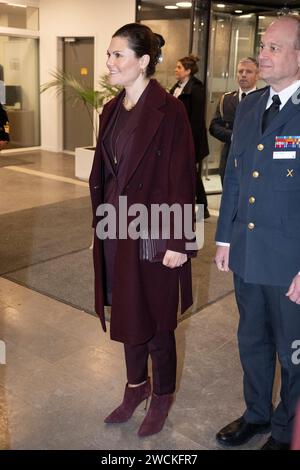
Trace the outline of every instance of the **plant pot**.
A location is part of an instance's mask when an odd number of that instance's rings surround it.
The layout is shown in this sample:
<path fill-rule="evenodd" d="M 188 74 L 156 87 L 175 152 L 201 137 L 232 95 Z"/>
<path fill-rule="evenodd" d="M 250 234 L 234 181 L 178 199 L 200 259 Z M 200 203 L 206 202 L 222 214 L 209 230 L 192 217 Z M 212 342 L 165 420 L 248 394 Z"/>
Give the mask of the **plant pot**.
<path fill-rule="evenodd" d="M 95 147 L 77 147 L 75 150 L 75 176 L 79 179 L 84 181 L 88 181 L 91 172 L 94 155 L 95 151 Z"/>

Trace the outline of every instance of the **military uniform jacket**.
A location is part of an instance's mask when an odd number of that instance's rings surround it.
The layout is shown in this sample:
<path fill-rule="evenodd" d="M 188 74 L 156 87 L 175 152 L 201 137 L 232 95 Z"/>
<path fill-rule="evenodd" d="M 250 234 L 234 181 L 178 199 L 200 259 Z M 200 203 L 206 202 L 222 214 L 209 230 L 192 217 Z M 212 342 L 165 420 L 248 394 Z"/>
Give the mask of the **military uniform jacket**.
<path fill-rule="evenodd" d="M 221 154 L 220 167 L 220 173 L 224 175 L 227 160 L 230 148 L 231 139 L 236 109 L 239 103 L 239 94 L 238 90 L 233 92 L 229 92 L 222 95 L 221 99 L 217 107 L 216 112 L 210 124 L 209 131 L 212 136 L 224 143 Z"/>
<path fill-rule="evenodd" d="M 300 269 L 300 125 L 300 104 L 294 104 L 291 98 L 283 107 L 267 129 L 262 133 L 262 119 L 269 96 L 269 86 L 249 94 L 241 103 L 237 110 L 231 147 L 225 175 L 224 188 L 216 236 L 217 241 L 230 243 L 230 269 L 243 278 L 245 282 L 273 285 L 288 286 Z M 285 147 L 285 139 L 290 136 L 299 138 L 294 140 L 293 148 Z"/>

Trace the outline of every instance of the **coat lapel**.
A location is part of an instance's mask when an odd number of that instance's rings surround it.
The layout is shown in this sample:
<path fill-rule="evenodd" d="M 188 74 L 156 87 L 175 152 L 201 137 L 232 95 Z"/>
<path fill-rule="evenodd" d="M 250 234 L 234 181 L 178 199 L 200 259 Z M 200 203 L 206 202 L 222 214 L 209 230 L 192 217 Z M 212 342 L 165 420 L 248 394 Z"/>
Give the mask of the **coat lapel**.
<path fill-rule="evenodd" d="M 124 90 L 107 104 L 103 111 L 102 115 L 101 116 L 101 140 L 103 140 L 106 136 L 106 135 L 110 128 L 111 118 L 122 100 L 123 100 L 125 94 L 125 90 Z"/>
<path fill-rule="evenodd" d="M 258 104 L 258 108 L 256 112 L 257 113 L 254 119 L 254 122 L 257 122 L 258 126 L 258 132 L 259 140 L 263 134 L 262 133 L 262 121 L 264 112 L 266 108 L 267 103 L 269 96 L 269 88 L 265 88 L 267 89 L 260 95 Z"/>
<path fill-rule="evenodd" d="M 101 150 L 106 163 L 108 168 L 109 168 L 111 173 L 115 174 L 115 167 L 108 154 L 104 144 L 104 140 L 107 134 L 111 129 L 114 121 L 112 118 L 116 112 L 120 104 L 120 101 L 122 101 L 126 91 L 122 91 L 116 98 L 109 102 L 105 110 L 101 116 L 101 135 L 99 135 L 99 140 L 101 143 Z"/>
<path fill-rule="evenodd" d="M 164 116 L 164 112 L 160 109 L 165 103 L 166 97 L 165 92 L 155 80 L 151 80 L 149 84 L 141 107 L 139 111 L 131 121 L 128 126 L 120 141 L 120 147 L 126 145 L 125 138 L 134 132 L 130 158 L 130 165 L 128 169 L 125 186 L 126 186 L 134 174 L 142 159 L 147 149 L 151 143 L 159 127 Z"/>

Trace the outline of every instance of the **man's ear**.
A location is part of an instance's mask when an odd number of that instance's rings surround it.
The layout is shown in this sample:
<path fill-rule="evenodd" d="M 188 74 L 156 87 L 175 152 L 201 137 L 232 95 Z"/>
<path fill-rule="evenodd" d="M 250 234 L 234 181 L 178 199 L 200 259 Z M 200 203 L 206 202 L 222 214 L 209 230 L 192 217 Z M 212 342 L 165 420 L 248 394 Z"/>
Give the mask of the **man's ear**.
<path fill-rule="evenodd" d="M 297 62 L 299 69 L 300 72 L 300 50 L 297 50 Z"/>

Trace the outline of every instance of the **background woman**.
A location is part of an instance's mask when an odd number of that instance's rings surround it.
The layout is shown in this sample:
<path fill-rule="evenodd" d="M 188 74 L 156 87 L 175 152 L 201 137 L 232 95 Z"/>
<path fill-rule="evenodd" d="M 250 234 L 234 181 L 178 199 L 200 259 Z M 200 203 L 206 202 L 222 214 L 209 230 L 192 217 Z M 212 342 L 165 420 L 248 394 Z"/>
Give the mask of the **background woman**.
<path fill-rule="evenodd" d="M 134 23 L 121 27 L 113 36 L 107 52 L 107 63 L 111 85 L 123 85 L 124 90 L 104 107 L 100 122 L 99 136 L 90 181 L 90 186 L 93 211 L 93 226 L 96 227 L 100 219 L 96 214 L 97 207 L 103 203 L 110 203 L 119 214 L 119 196 L 126 196 L 128 208 L 137 202 L 146 206 L 150 214 L 151 204 L 189 204 L 193 206 L 194 196 L 195 165 L 193 143 L 189 125 L 183 105 L 169 94 L 154 80 L 149 78 L 155 73 L 155 65 L 159 62 L 164 41 L 162 37 L 153 33 L 147 26 Z M 94 245 L 95 289 L 95 306 L 105 332 L 104 305 L 111 305 L 110 335 L 112 339 L 124 343 L 127 380 L 123 401 L 105 420 L 106 424 L 126 422 L 140 403 L 151 395 L 151 387 L 147 367 L 148 355 L 152 360 L 153 391 L 150 407 L 138 432 L 141 437 L 159 432 L 163 426 L 173 400 L 176 382 L 176 349 L 174 331 L 176 327 L 179 290 L 181 286 L 181 312 L 185 311 L 192 303 L 191 282 L 191 266 L 184 238 L 174 239 L 174 224 L 171 224 L 171 236 L 167 241 L 165 252 L 161 262 L 151 262 L 140 258 L 140 240 L 129 238 L 103 239 L 95 234 Z M 133 221 L 128 217 L 129 224 Z"/>
<path fill-rule="evenodd" d="M 195 149 L 195 157 L 197 165 L 196 194 L 196 203 L 204 205 L 204 219 L 210 216 L 207 206 L 207 199 L 201 175 L 202 171 L 202 161 L 209 153 L 206 125 L 205 122 L 205 90 L 201 81 L 194 76 L 198 71 L 197 63 L 200 59 L 192 54 L 179 60 L 175 70 L 175 75 L 177 82 L 169 92 L 178 98 L 184 104 L 187 111 L 192 130 Z"/>

